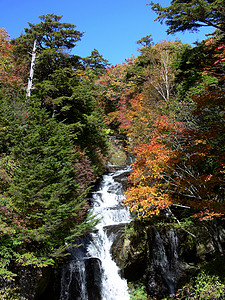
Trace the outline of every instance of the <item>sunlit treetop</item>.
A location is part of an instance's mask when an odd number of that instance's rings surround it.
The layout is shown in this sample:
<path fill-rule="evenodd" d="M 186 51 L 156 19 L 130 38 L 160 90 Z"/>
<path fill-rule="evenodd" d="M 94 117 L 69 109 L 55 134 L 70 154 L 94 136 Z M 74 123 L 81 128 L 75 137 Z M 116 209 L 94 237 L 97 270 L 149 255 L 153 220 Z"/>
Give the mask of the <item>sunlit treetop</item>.
<path fill-rule="evenodd" d="M 31 28 L 25 28 L 26 35 L 33 35 L 33 37 L 37 39 L 38 43 L 41 48 L 50 47 L 62 48 L 71 49 L 75 46 L 76 42 L 80 40 L 83 35 L 80 31 L 76 30 L 76 26 L 72 24 L 68 23 L 61 23 L 62 16 L 58 16 L 53 14 L 49 14 L 38 17 L 42 21 L 38 24 L 28 23 Z"/>
<path fill-rule="evenodd" d="M 177 0 L 172 0 L 171 5 L 166 7 L 162 7 L 159 3 L 154 3 L 152 0 L 150 3 L 152 10 L 156 12 L 158 16 L 155 20 L 159 20 L 162 24 L 165 21 L 169 28 L 167 30 L 168 33 L 172 33 L 189 30 L 192 31 L 198 31 L 199 28 L 205 26 L 211 26 L 224 32 L 225 30 L 225 19 L 224 0 L 189 0 L 185 1 Z"/>

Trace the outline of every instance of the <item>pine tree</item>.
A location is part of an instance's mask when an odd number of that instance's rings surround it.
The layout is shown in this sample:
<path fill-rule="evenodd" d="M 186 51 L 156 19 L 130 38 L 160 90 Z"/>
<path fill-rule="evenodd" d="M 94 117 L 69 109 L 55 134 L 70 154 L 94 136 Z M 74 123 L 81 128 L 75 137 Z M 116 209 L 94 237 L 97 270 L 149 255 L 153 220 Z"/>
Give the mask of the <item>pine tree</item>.
<path fill-rule="evenodd" d="M 29 103 L 23 102 L 15 108 L 14 103 L 2 99 L 0 112 L 1 130 L 0 139 L 1 143 L 0 170 L 0 183 L 1 195 L 0 200 L 1 214 L 0 239 L 1 273 L 5 276 L 12 276 L 7 266 L 13 261 L 21 265 L 45 266 L 54 262 L 54 258 L 61 254 L 62 250 L 79 236 L 90 229 L 93 224 L 87 221 L 86 211 L 87 207 L 86 198 L 87 190 L 81 189 L 76 179 L 78 171 L 74 166 L 78 153 L 73 150 L 74 146 L 73 141 L 74 137 L 69 127 L 63 123 L 49 117 L 45 110 L 41 108 L 38 100 L 34 99 Z"/>

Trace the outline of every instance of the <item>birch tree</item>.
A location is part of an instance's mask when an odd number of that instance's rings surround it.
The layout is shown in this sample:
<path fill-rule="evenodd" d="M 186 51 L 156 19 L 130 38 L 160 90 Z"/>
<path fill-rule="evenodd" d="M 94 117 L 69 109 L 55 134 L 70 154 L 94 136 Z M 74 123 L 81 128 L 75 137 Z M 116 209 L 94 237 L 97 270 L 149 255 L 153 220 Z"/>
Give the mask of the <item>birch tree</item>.
<path fill-rule="evenodd" d="M 35 66 L 36 50 L 36 45 L 37 41 L 35 38 L 34 42 L 33 49 L 31 56 L 32 54 L 31 64 L 30 71 L 30 75 L 28 79 L 27 94 L 28 95 L 26 95 L 28 99 L 29 99 L 31 95 L 31 91 L 33 82 L 34 70 Z"/>

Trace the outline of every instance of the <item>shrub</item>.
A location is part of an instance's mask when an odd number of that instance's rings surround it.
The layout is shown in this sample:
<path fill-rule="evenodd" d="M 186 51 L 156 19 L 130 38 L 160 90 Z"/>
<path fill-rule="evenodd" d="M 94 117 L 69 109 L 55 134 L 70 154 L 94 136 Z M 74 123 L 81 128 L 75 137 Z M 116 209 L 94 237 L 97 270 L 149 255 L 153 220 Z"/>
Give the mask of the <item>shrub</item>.
<path fill-rule="evenodd" d="M 221 300 L 225 298 L 225 284 L 221 282 L 218 276 L 206 274 L 205 272 L 201 272 L 193 281 L 188 284 L 185 285 L 182 289 L 178 290 L 176 297 L 176 299 L 186 299 L 184 300 L 191 299 L 195 300 L 193 299 L 199 300 L 197 299 L 212 300 Z"/>

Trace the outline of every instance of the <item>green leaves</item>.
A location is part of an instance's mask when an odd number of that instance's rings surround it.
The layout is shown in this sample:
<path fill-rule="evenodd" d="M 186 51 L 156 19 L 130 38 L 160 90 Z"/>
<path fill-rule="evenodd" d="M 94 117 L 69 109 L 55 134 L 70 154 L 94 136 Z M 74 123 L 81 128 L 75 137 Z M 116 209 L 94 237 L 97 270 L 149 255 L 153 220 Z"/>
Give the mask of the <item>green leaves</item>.
<path fill-rule="evenodd" d="M 83 34 L 77 30 L 75 30 L 76 26 L 69 23 L 61 23 L 62 16 L 58 16 L 53 14 L 48 14 L 39 17 L 41 21 L 40 23 L 35 25 L 31 23 L 28 23 L 30 27 L 25 29 L 27 37 L 35 39 L 36 37 L 40 48 L 43 49 L 45 48 L 58 49 L 62 48 L 71 49 L 75 46 L 76 42 L 80 40 Z"/>
<path fill-rule="evenodd" d="M 43 267 L 53 263 L 51 256 L 59 252 L 65 242 L 69 243 L 92 227 L 94 222 L 87 222 L 85 214 L 87 207 L 86 198 L 88 191 L 86 186 L 80 186 L 76 177 L 77 170 L 74 163 L 80 154 L 74 150 L 74 134 L 68 125 L 50 118 L 37 99 L 31 99 L 30 103 L 22 102 L 18 98 L 17 107 L 21 108 L 16 112 L 14 104 L 6 100 L 1 101 L 1 107 L 6 109 L 0 110 L 0 119 L 3 123 L 2 131 L 7 134 L 0 135 L 0 140 L 2 144 L 0 160 L 0 186 L 1 190 L 0 205 L 1 209 L 0 222 L 0 259 L 5 262 L 2 268 L 3 276 L 11 276 L 7 269 L 10 261 L 14 260 L 21 265 L 31 265 L 37 267 Z M 4 140 L 8 142 L 3 146 Z"/>
<path fill-rule="evenodd" d="M 78 57 L 68 54 L 68 51 L 75 47 L 76 43 L 80 40 L 83 35 L 79 30 L 75 30 L 76 26 L 72 24 L 59 22 L 63 16 L 59 16 L 52 14 L 46 15 L 39 18 L 43 21 L 41 23 L 35 24 L 28 23 L 30 27 L 25 29 L 25 35 L 21 35 L 19 38 L 12 40 L 15 45 L 15 51 L 17 55 L 22 56 L 26 56 L 28 60 L 28 51 L 32 52 L 32 46 L 35 39 L 37 40 L 37 58 L 35 64 L 35 74 L 34 78 L 40 82 L 44 80 L 49 80 L 49 76 L 56 70 L 59 70 L 69 66 L 74 68 L 80 65 Z"/>
<path fill-rule="evenodd" d="M 170 6 L 166 7 L 162 7 L 159 3 L 150 2 L 150 6 L 151 6 L 153 11 L 154 11 L 159 15 L 156 19 L 163 23 L 164 20 L 169 27 L 167 30 L 168 33 L 173 33 L 186 30 L 197 31 L 200 27 L 205 26 L 211 26 L 224 32 L 225 30 L 225 14 L 223 9 L 224 1 L 220 0 L 209 1 L 207 0 L 193 0 L 189 1 L 173 0 Z"/>
<path fill-rule="evenodd" d="M 91 55 L 84 59 L 85 65 L 87 67 L 88 67 L 93 70 L 94 74 L 100 76 L 98 75 L 102 75 L 106 70 L 106 67 L 110 65 L 109 64 L 107 60 L 103 58 L 102 54 L 101 56 L 97 49 L 94 49 L 91 53 Z"/>
<path fill-rule="evenodd" d="M 208 299 L 206 300 L 215 299 L 220 299 L 224 298 L 225 294 L 225 286 L 218 276 L 213 275 L 205 273 L 206 272 L 200 272 L 197 277 L 188 284 L 186 284 L 183 288 L 178 290 L 176 297 L 178 297 L 175 299 L 183 299 L 187 297 L 191 297 L 191 299 Z"/>

